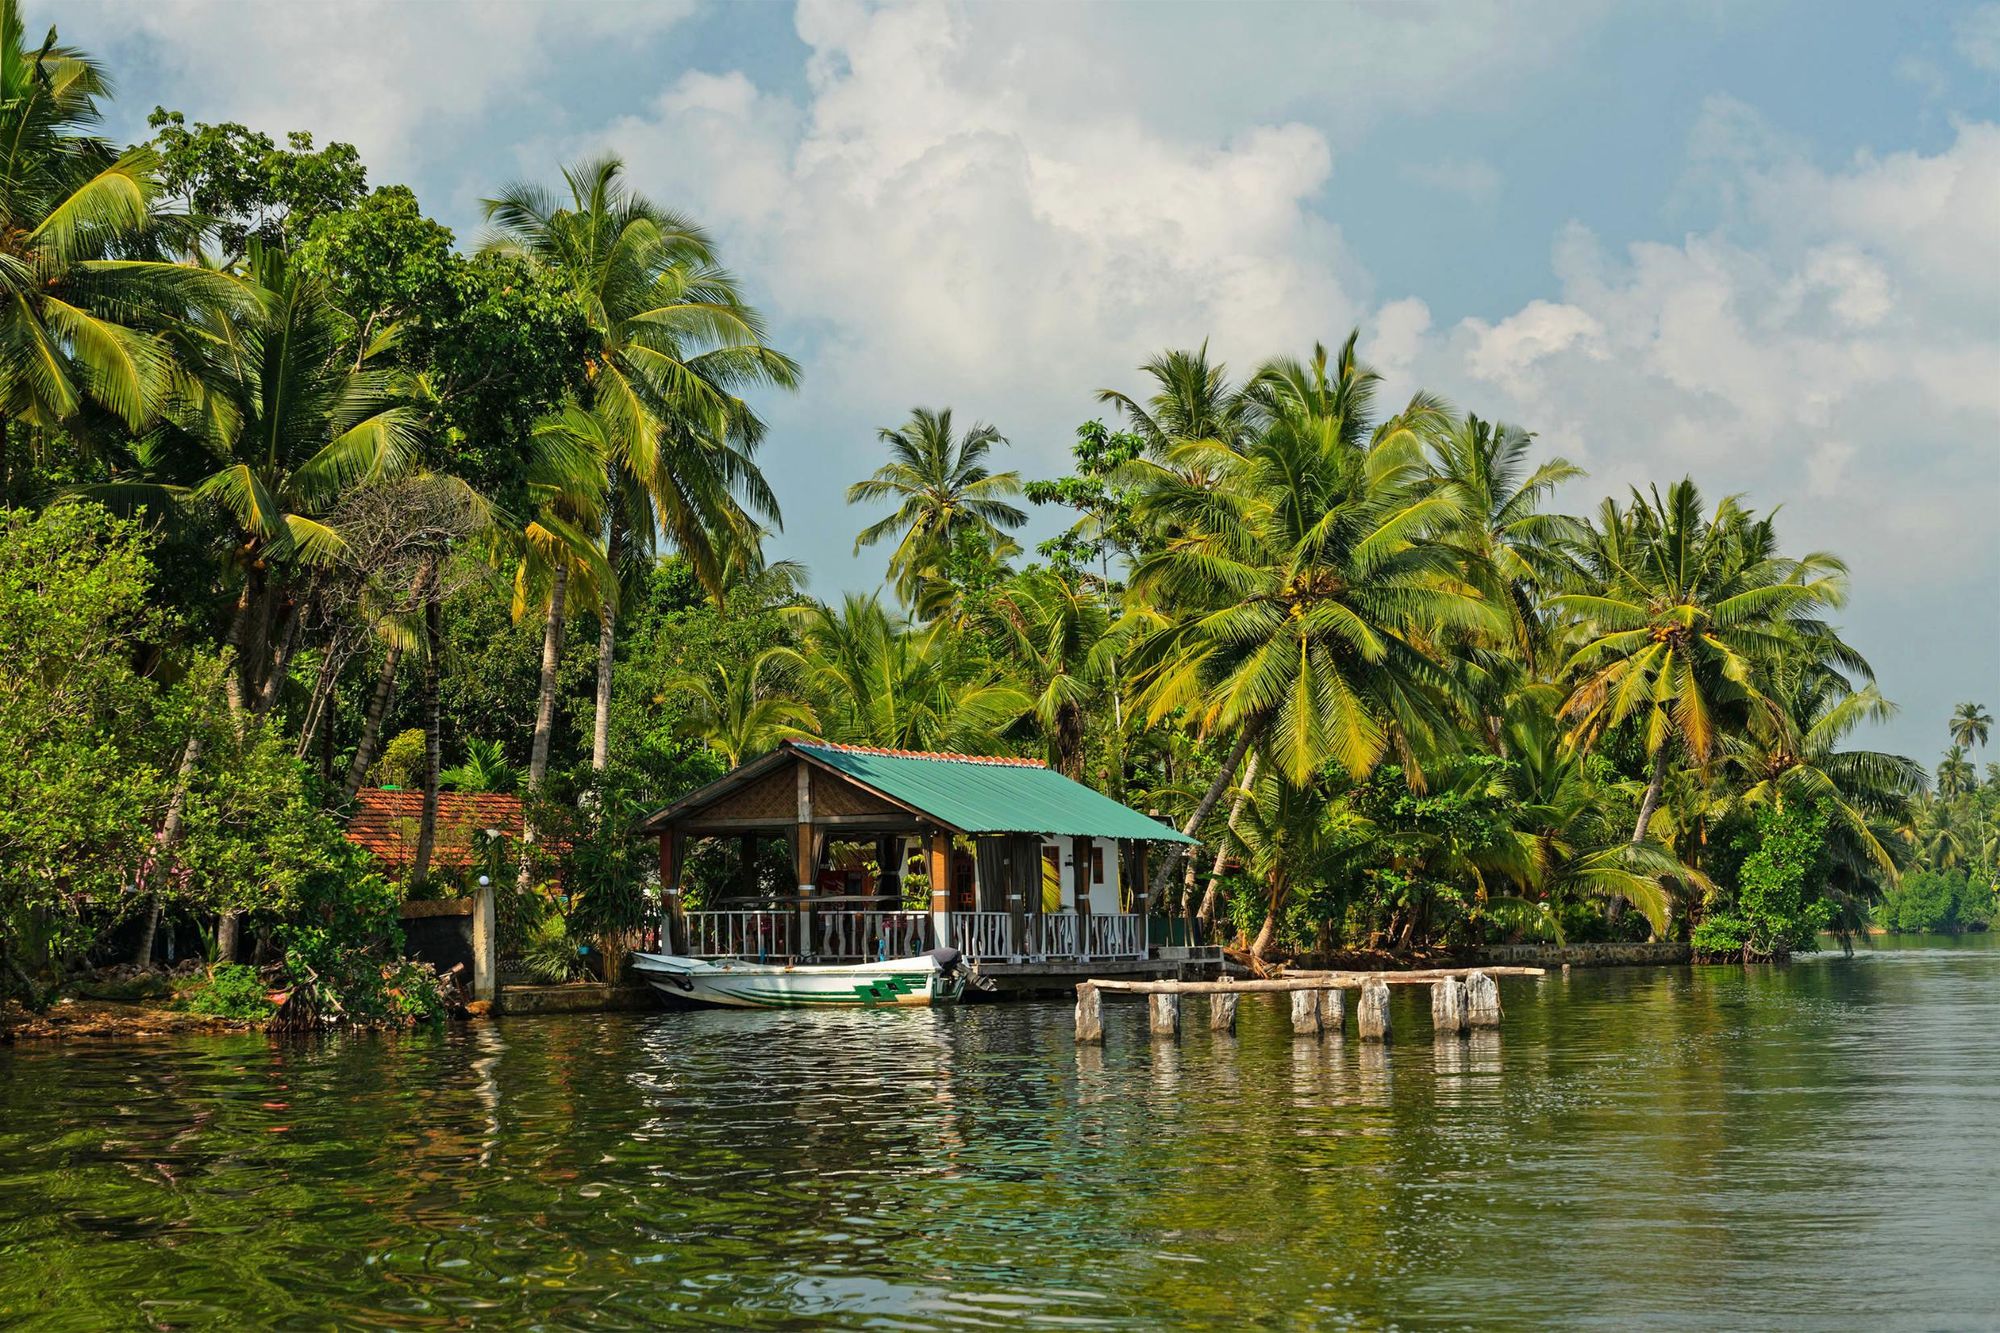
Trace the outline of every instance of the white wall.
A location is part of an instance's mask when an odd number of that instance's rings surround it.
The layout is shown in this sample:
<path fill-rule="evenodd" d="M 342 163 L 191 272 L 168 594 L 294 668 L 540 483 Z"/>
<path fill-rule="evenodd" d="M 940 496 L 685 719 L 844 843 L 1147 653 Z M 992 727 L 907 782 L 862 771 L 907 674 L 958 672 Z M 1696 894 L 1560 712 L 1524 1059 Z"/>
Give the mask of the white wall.
<path fill-rule="evenodd" d="M 1104 880 L 1091 885 L 1088 896 L 1089 910 L 1094 914 L 1114 914 L 1119 911 L 1121 870 L 1116 839 L 1095 839 L 1092 844 L 1102 852 Z M 1064 911 L 1075 912 L 1075 873 L 1072 849 L 1075 841 L 1068 837 L 1045 837 L 1043 841 L 1044 848 L 1055 847 L 1060 852 L 1061 868 L 1062 905 Z"/>

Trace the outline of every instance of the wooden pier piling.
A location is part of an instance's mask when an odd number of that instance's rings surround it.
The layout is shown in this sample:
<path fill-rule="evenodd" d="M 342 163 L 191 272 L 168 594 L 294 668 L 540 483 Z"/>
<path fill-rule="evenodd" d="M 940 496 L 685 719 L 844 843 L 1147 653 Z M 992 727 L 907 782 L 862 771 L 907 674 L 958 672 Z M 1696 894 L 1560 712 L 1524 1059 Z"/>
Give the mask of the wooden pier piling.
<path fill-rule="evenodd" d="M 1321 1032 L 1339 1034 L 1344 1032 L 1345 1024 L 1346 990 L 1335 987 L 1317 991 Z"/>
<path fill-rule="evenodd" d="M 1371 979 L 1361 987 L 1357 1007 L 1357 1031 L 1361 1041 L 1386 1044 L 1391 1040 L 1391 1024 L 1387 985 L 1379 979 Z"/>
<path fill-rule="evenodd" d="M 1474 970 L 1465 977 L 1467 1023 L 1471 1028 L 1497 1028 L 1501 1023 L 1502 1011 L 1497 984 L 1487 971 Z"/>
<path fill-rule="evenodd" d="M 1233 991 L 1212 992 L 1210 1007 L 1210 1027 L 1213 1032 L 1233 1033 L 1235 1029 L 1237 994 Z"/>
<path fill-rule="evenodd" d="M 1154 994 L 1149 997 L 1149 1024 L 1152 1035 L 1159 1037 L 1176 1037 L 1180 1028 L 1180 996 L 1176 994 Z"/>
<path fill-rule="evenodd" d="M 1302 1036 L 1317 1036 L 1321 1028 L 1319 1006 L 1320 992 L 1309 990 L 1296 990 L 1290 993 L 1291 1023 L 1294 1034 Z"/>
<path fill-rule="evenodd" d="M 1078 986 L 1075 1014 L 1075 1038 L 1078 1043 L 1098 1044 L 1103 1041 L 1102 1011 L 1102 997 L 1097 986 L 1087 983 Z"/>
<path fill-rule="evenodd" d="M 1467 1029 L 1467 984 L 1457 978 L 1445 977 L 1432 983 L 1431 1004 L 1434 1033 L 1440 1036 L 1455 1036 L 1463 1034 Z"/>

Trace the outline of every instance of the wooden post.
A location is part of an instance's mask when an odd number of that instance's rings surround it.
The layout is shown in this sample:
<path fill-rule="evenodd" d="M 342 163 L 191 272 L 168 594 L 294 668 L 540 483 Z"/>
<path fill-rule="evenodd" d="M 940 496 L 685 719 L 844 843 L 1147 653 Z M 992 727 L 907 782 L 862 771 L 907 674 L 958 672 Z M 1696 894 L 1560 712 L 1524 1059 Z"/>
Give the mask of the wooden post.
<path fill-rule="evenodd" d="M 1133 906 L 1138 918 L 1139 939 L 1142 958 L 1151 958 L 1150 931 L 1150 885 L 1147 874 L 1148 844 L 1142 840 L 1134 842 L 1132 892 Z"/>
<path fill-rule="evenodd" d="M 681 843 L 673 832 L 669 829 L 659 835 L 659 870 L 661 881 L 662 928 L 664 951 L 676 955 L 685 954 L 688 948 L 685 914 L 680 885 Z"/>
<path fill-rule="evenodd" d="M 1456 1036 L 1464 1033 L 1467 1026 L 1467 989 L 1465 983 L 1456 978 L 1446 977 L 1432 983 L 1431 1004 L 1434 1032 L 1438 1036 Z"/>
<path fill-rule="evenodd" d="M 1361 987 L 1357 1007 L 1357 1023 L 1358 1035 L 1363 1042 L 1389 1043 L 1391 1036 L 1391 1029 L 1388 987 L 1380 980 L 1370 980 Z"/>
<path fill-rule="evenodd" d="M 1502 1010 L 1497 985 L 1492 976 L 1483 971 L 1473 971 L 1465 977 L 1467 1021 L 1472 1028 L 1497 1028 L 1501 1024 Z"/>
<path fill-rule="evenodd" d="M 1223 992 L 1212 995 L 1210 1010 L 1210 1027 L 1213 1032 L 1234 1032 L 1237 996 L 1235 992 Z"/>
<path fill-rule="evenodd" d="M 1097 988 L 1087 983 L 1077 985 L 1077 998 L 1075 1010 L 1075 1040 L 1079 1043 L 1100 1044 L 1103 1038 L 1102 1017 L 1102 998 Z"/>
<path fill-rule="evenodd" d="M 757 840 L 754 834 L 741 834 L 738 839 L 739 860 L 738 881 L 738 890 L 744 899 L 751 900 L 756 897 L 757 882 L 755 861 Z"/>
<path fill-rule="evenodd" d="M 1090 954 L 1089 932 L 1091 913 L 1090 893 L 1091 887 L 1091 851 L 1094 840 L 1081 836 L 1070 837 L 1072 859 L 1073 903 L 1076 917 L 1078 958 L 1089 962 Z"/>
<path fill-rule="evenodd" d="M 817 952 L 813 932 L 812 903 L 817 877 L 817 861 L 814 831 L 810 765 L 795 757 L 796 801 L 796 819 L 794 837 L 795 881 L 798 893 L 797 923 L 799 955 L 810 956 Z"/>
<path fill-rule="evenodd" d="M 1321 1028 L 1318 993 L 1310 990 L 1295 990 L 1290 993 L 1291 1023 L 1294 1034 L 1301 1036 L 1319 1034 Z"/>
<path fill-rule="evenodd" d="M 1030 882 L 1038 883 L 1040 870 L 1039 841 L 1033 842 L 1032 867 L 1024 867 L 1016 863 L 1025 846 L 1024 840 L 1010 834 L 1004 842 L 1008 880 L 1006 895 L 1008 940 L 1006 954 L 1009 961 L 1018 962 L 1027 955 L 1027 903 L 1023 886 Z"/>
<path fill-rule="evenodd" d="M 472 917 L 472 996 L 475 1001 L 493 1002 L 497 996 L 497 925 L 495 891 L 488 875 L 482 874 L 478 878 Z"/>
<path fill-rule="evenodd" d="M 949 833 L 940 830 L 933 833 L 930 840 L 928 863 L 931 895 L 930 906 L 935 940 L 938 947 L 951 947 L 951 838 Z"/>
<path fill-rule="evenodd" d="M 1340 988 L 1329 988 L 1318 992 L 1320 1026 L 1323 1032 L 1339 1034 L 1344 1032 L 1345 1022 L 1346 992 Z"/>
<path fill-rule="evenodd" d="M 1149 1005 L 1150 1031 L 1155 1036 L 1178 1036 L 1180 1023 L 1180 997 L 1175 994 L 1155 994 L 1148 997 Z"/>

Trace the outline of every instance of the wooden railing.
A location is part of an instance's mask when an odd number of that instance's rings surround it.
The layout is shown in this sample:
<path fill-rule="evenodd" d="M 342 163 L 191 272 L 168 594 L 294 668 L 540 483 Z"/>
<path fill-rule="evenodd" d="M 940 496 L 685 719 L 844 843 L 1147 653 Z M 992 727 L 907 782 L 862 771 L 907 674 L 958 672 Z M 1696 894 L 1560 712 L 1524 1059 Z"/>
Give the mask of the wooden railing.
<path fill-rule="evenodd" d="M 709 958 L 739 958 L 754 961 L 787 959 L 796 953 L 797 911 L 789 908 L 746 910 L 694 911 L 686 913 L 687 950 L 691 956 Z"/>
<path fill-rule="evenodd" d="M 1077 917 L 1072 913 L 1040 914 L 1031 919 L 1030 930 L 1032 948 L 1027 951 L 1031 956 L 1050 958 L 1068 958 L 1077 956 Z"/>
<path fill-rule="evenodd" d="M 1097 914 L 1089 917 L 1088 940 L 1088 956 L 1093 959 L 1133 958 L 1145 956 L 1141 932 L 1141 918 L 1136 914 Z"/>
<path fill-rule="evenodd" d="M 815 909 L 812 955 L 819 961 L 873 961 L 879 959 L 905 957 L 926 952 L 934 946 L 931 915 L 927 912 L 837 909 L 824 907 Z"/>
<path fill-rule="evenodd" d="M 1003 961 L 1019 955 L 1020 951 L 1013 946 L 1010 914 L 1006 912 L 961 912 L 952 914 L 954 945 L 969 958 L 981 961 Z"/>

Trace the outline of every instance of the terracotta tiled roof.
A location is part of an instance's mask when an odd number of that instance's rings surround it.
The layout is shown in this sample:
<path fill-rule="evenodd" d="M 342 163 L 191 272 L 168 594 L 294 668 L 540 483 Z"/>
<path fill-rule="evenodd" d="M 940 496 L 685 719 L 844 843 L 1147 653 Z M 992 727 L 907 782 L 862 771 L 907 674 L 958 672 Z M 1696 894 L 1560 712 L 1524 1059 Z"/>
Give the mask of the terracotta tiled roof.
<path fill-rule="evenodd" d="M 897 758 L 948 761 L 975 764 L 1046 768 L 1046 762 L 1037 759 L 996 756 L 980 756 L 951 752 L 924 752 L 835 743 L 817 740 L 798 740 L 789 743 L 800 749 L 816 749 L 847 753 L 876 755 Z"/>
<path fill-rule="evenodd" d="M 422 791 L 364 789 L 357 793 L 356 806 L 346 830 L 347 839 L 367 849 L 391 867 L 406 867 L 415 859 L 423 802 Z M 470 862 L 475 842 L 485 828 L 498 828 L 514 839 L 520 837 L 522 818 L 520 798 L 512 795 L 440 792 L 434 864 L 444 867 L 464 867 Z"/>

